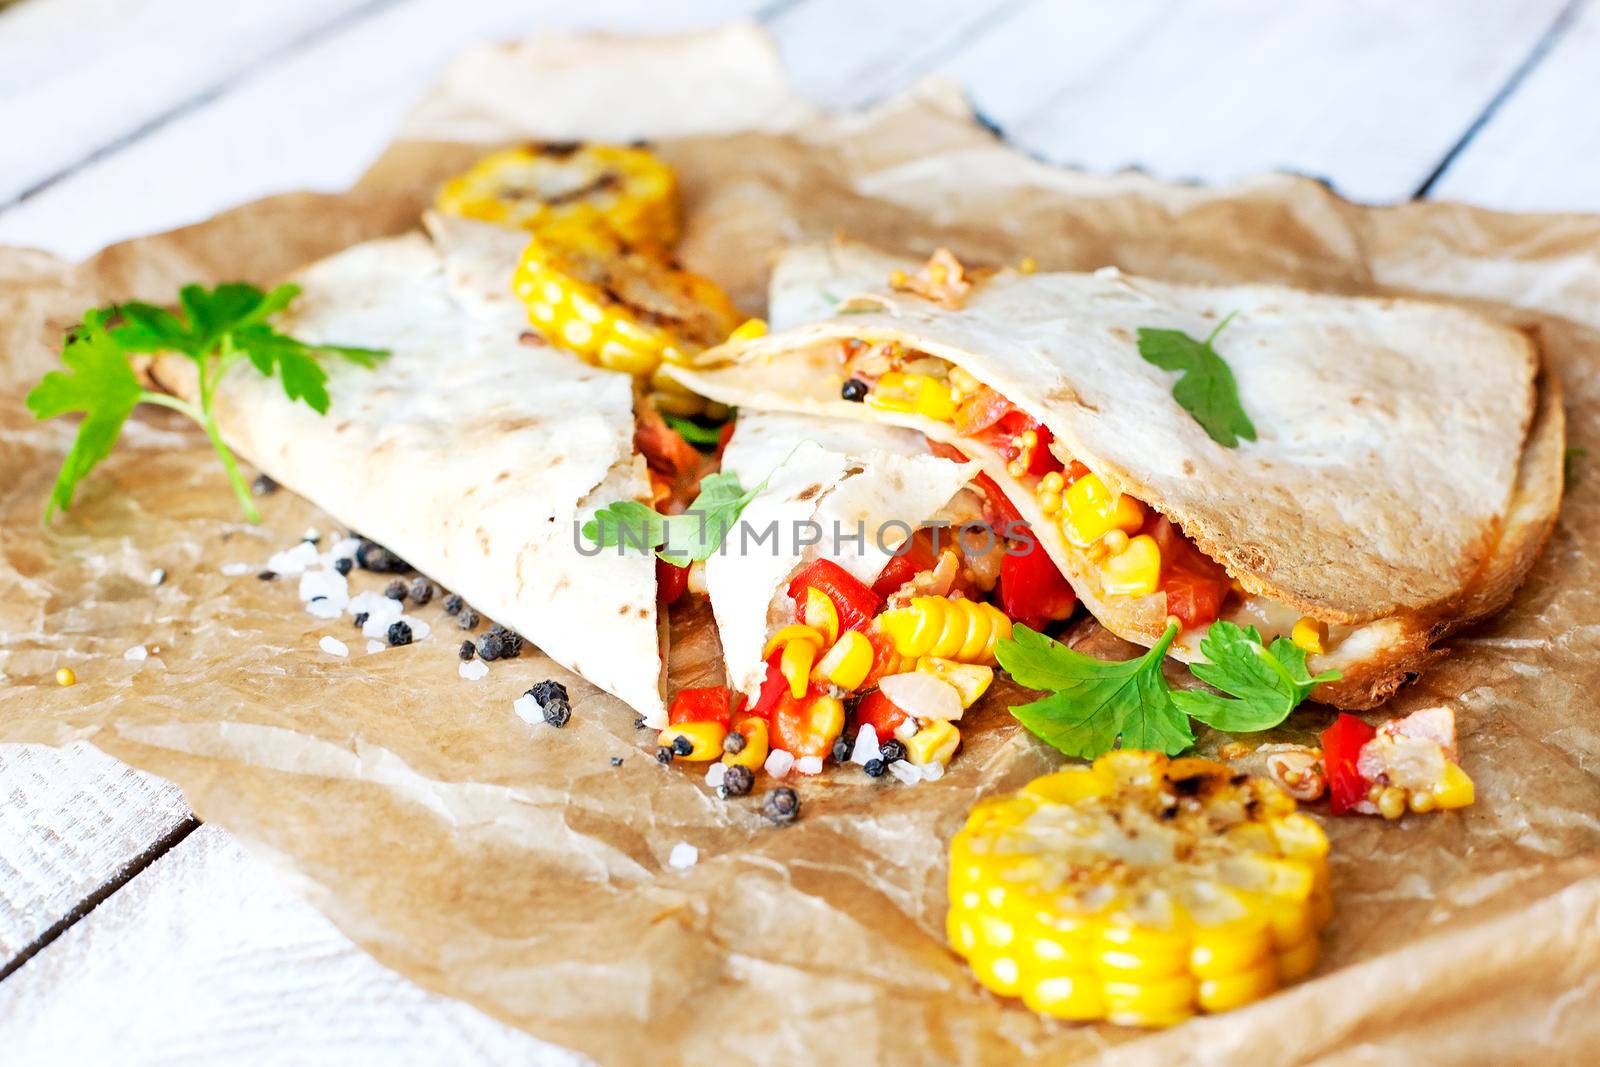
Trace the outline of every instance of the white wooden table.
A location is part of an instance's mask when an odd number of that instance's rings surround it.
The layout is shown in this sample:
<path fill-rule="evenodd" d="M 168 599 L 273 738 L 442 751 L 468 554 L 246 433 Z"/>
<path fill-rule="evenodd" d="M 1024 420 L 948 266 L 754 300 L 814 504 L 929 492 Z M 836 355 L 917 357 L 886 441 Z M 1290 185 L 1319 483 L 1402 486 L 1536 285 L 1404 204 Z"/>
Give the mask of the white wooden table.
<path fill-rule="evenodd" d="M 442 64 L 466 45 L 551 26 L 636 30 L 688 28 L 748 15 L 766 24 L 801 90 L 828 107 L 870 103 L 935 72 L 960 80 L 983 115 L 1016 143 L 1049 159 L 1103 171 L 1138 165 L 1161 177 L 1222 181 L 1278 167 L 1326 178 L 1345 196 L 1382 203 L 1436 196 L 1515 210 L 1600 210 L 1600 0 L 1217 0 L 1182 4 L 1176 0 L 698 0 L 228 0 L 23 0 L 0 11 L 0 240 L 79 258 L 112 241 L 201 219 L 230 204 L 293 188 L 338 189 L 352 182 L 392 136 L 402 116 Z M 571 1058 L 462 1005 L 424 992 L 374 963 L 218 829 L 199 826 L 175 788 L 90 750 L 0 746 L 0 1061 L 8 1063 L 343 1063 L 566 1062 Z"/>

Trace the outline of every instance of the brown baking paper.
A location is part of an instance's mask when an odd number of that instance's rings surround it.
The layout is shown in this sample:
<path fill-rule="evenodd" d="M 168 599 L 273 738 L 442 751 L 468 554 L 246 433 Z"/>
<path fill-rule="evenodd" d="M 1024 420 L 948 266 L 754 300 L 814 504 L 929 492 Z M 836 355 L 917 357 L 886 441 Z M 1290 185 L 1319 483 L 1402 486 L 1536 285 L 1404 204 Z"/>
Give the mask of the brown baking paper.
<path fill-rule="evenodd" d="M 437 179 L 482 149 L 442 144 L 453 116 L 473 140 L 484 116 L 574 133 L 550 107 L 484 108 L 494 89 L 469 61 L 429 101 L 419 135 L 397 145 L 353 193 L 272 197 L 180 231 L 121 244 L 78 266 L 17 249 L 0 253 L 0 658 L 6 683 L 0 740 L 62 743 L 77 738 L 179 783 L 197 812 L 279 863 L 341 928 L 383 962 L 425 985 L 605 1063 L 1056 1063 L 1096 1057 L 1108 1062 L 1580 1062 L 1600 1050 L 1600 716 L 1600 472 L 1582 459 L 1546 555 L 1505 614 L 1450 642 L 1453 653 L 1383 710 L 1393 716 L 1438 703 L 1455 709 L 1479 802 L 1462 812 L 1402 819 L 1328 818 L 1336 910 L 1315 975 L 1259 1004 L 1157 1033 L 1050 1022 L 980 989 L 943 942 L 945 846 L 975 800 L 1016 786 L 1060 761 L 1007 716 L 1001 690 L 963 723 L 967 745 L 943 781 L 906 787 L 845 769 L 802 782 L 803 818 L 788 828 L 767 826 L 753 798 L 719 801 L 692 768 L 658 766 L 632 712 L 533 652 L 466 683 L 438 603 L 421 610 L 436 634 L 412 647 L 369 655 L 346 619 L 324 624 L 303 612 L 290 582 L 258 582 L 253 571 L 310 525 L 327 533 L 362 516 L 320 514 L 287 490 L 262 500 L 263 525 L 245 526 L 201 434 L 164 411 L 142 410 L 68 515 L 46 528 L 38 516 L 73 426 L 31 421 L 21 395 L 54 360 L 59 334 L 86 306 L 124 297 L 166 302 L 181 282 L 266 280 L 351 242 L 411 227 Z M 838 233 L 917 253 L 946 243 L 970 259 L 1005 262 L 1030 253 L 1046 268 L 1120 268 L 1179 281 L 1274 281 L 1343 292 L 1412 293 L 1455 299 L 1536 331 L 1566 391 L 1572 446 L 1600 444 L 1600 217 L 1506 215 L 1439 203 L 1375 209 L 1346 204 L 1315 182 L 1280 175 L 1217 190 L 1049 169 L 993 141 L 948 91 L 929 87 L 863 117 L 807 122 L 794 132 L 699 136 L 680 125 L 660 148 L 681 172 L 689 221 L 681 253 L 759 313 L 769 256 L 785 241 Z M 559 86 L 566 68 L 617 90 L 599 136 L 648 134 L 620 103 L 651 95 L 638 73 L 699 39 L 542 43 L 543 68 L 500 59 L 522 94 L 588 99 Z M 708 611 L 691 607 L 672 618 L 674 686 L 714 679 L 719 671 Z M 562 678 L 574 696 L 573 721 L 562 730 L 522 723 L 511 700 L 542 677 Z M 1328 710 L 1308 705 L 1279 734 L 1303 739 L 1330 721 Z M 803 111 L 768 93 L 768 127 L 796 121 Z M 699 863 L 684 871 L 666 864 L 679 841 L 698 847 Z M 700 73 L 719 100 L 740 99 L 740 84 Z M 317 650 L 327 632 L 352 646 L 347 660 Z M 1114 653 L 1114 642 L 1089 624 L 1078 628 L 1091 647 Z M 70 664 L 80 683 L 57 689 L 51 673 Z M 227 562 L 249 563 L 251 574 L 224 577 Z M 707 111 L 763 125 L 760 114 Z M 771 88 L 770 50 L 756 79 Z"/>

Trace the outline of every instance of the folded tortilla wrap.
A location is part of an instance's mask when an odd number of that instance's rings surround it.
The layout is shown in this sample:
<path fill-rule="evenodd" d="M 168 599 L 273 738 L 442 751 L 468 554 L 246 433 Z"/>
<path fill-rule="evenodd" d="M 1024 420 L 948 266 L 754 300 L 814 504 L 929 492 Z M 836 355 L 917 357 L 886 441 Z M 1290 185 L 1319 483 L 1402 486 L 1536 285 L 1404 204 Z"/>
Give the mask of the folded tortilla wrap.
<path fill-rule="evenodd" d="M 1267 286 L 1195 287 L 1128 277 L 1119 273 L 999 274 L 978 283 L 959 309 L 883 287 L 890 270 L 916 267 L 851 245 L 793 250 L 780 264 L 773 287 L 834 302 L 829 318 L 709 351 L 673 376 L 706 396 L 750 410 L 805 412 L 901 425 L 961 448 L 1003 487 L 1091 612 L 1114 633 L 1149 646 L 1167 626 L 1164 594 L 1125 598 L 1104 592 L 1095 562 L 1065 539 L 994 449 L 958 434 L 953 424 L 842 400 L 840 343 L 892 341 L 960 367 L 1049 428 L 1057 454 L 1081 461 L 1114 491 L 1127 493 L 1168 517 L 1245 591 L 1223 617 L 1258 626 L 1270 640 L 1304 615 L 1331 624 L 1328 651 L 1309 658 L 1310 671 L 1341 670 L 1344 679 L 1318 688 L 1316 698 L 1345 707 L 1374 706 L 1439 653 L 1431 648 L 1445 634 L 1502 607 L 1541 550 L 1559 509 L 1564 431 L 1558 386 L 1525 335 L 1462 309 L 1419 301 L 1331 296 Z M 1142 327 L 1176 329 L 1201 340 L 1230 312 L 1236 315 L 1217 343 L 1259 437 L 1230 449 L 1217 444 L 1173 397 L 1174 375 L 1143 360 L 1135 338 Z M 1199 658 L 1199 627 L 1174 641 L 1173 654 L 1189 662 Z"/>
<path fill-rule="evenodd" d="M 628 703 L 654 724 L 665 723 L 654 558 L 642 553 L 597 552 L 577 539 L 575 525 L 616 499 L 650 499 L 645 462 L 634 450 L 633 388 L 630 377 L 586 365 L 565 352 L 525 339 L 526 317 L 506 286 L 526 238 L 517 232 L 456 219 L 429 218 L 433 238 L 416 233 L 355 246 L 304 269 L 293 278 L 304 290 L 277 325 L 302 339 L 389 349 L 393 354 L 373 371 L 330 360 L 326 417 L 287 399 L 280 384 L 242 366 L 231 371 L 216 400 L 216 416 L 227 442 L 270 476 L 396 553 L 487 615 L 520 633 L 556 661 Z M 152 373 L 166 388 L 185 396 L 193 393 L 192 362 L 163 357 Z"/>
<path fill-rule="evenodd" d="M 754 698 L 765 675 L 762 648 L 772 632 L 797 620 L 787 585 L 796 572 L 817 558 L 829 558 L 866 585 L 871 585 L 912 530 L 938 513 L 976 475 L 978 465 L 934 457 L 921 434 L 900 428 L 810 416 L 753 412 L 741 415 L 723 456 L 722 470 L 736 474 L 743 486 L 766 485 L 745 508 L 738 526 L 706 564 L 706 585 L 723 647 L 730 685 Z"/>

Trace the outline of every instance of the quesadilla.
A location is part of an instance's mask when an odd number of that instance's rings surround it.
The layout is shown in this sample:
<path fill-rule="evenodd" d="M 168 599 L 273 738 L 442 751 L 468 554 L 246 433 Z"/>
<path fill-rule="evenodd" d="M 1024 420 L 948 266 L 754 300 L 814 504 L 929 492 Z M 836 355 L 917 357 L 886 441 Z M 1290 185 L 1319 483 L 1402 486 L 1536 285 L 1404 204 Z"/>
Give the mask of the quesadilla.
<path fill-rule="evenodd" d="M 217 395 L 216 418 L 228 443 L 267 474 L 385 546 L 498 622 L 524 635 L 552 659 L 629 704 L 654 724 L 664 724 L 663 673 L 654 558 L 644 553 L 595 552 L 576 533 L 597 508 L 616 500 L 650 500 L 645 460 L 635 451 L 634 389 L 630 376 L 587 365 L 526 335 L 525 311 L 506 286 L 527 241 L 525 234 L 464 220 L 430 217 L 431 238 L 419 232 L 357 245 L 303 269 L 293 279 L 304 291 L 279 324 L 311 342 L 332 338 L 393 352 L 378 370 L 329 365 L 330 411 L 325 417 L 289 400 L 275 381 L 238 367 Z M 163 357 L 152 373 L 165 388 L 181 395 L 193 394 L 192 361 Z"/>
<path fill-rule="evenodd" d="M 1266 640 L 1285 635 L 1309 651 L 1308 670 L 1343 672 L 1312 695 L 1346 709 L 1375 706 L 1440 653 L 1433 646 L 1445 635 L 1504 606 L 1544 545 L 1560 503 L 1563 426 L 1558 387 L 1524 334 L 1458 308 L 1419 301 L 1322 295 L 1269 286 L 1195 287 L 1130 277 L 1111 269 L 1088 274 L 1006 272 L 966 281 L 952 259 L 906 284 L 916 266 L 855 247 L 795 249 L 780 264 L 773 286 L 834 305 L 820 320 L 708 351 L 670 376 L 713 400 L 742 407 L 853 418 L 915 429 L 952 455 L 971 458 L 1000 487 L 1093 616 L 1121 637 L 1150 647 L 1176 622 L 1171 654 L 1193 663 L 1209 623 L 1219 618 L 1257 627 Z M 1140 355 L 1141 329 L 1207 339 L 1226 321 L 1215 348 L 1227 362 L 1252 431 L 1226 447 L 1175 398 L 1173 374 Z"/>

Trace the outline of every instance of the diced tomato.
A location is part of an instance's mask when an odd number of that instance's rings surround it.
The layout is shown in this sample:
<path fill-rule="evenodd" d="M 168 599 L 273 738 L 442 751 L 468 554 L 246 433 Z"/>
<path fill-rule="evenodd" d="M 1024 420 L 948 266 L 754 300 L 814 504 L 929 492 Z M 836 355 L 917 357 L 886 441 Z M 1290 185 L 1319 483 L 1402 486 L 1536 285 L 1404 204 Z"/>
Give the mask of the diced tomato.
<path fill-rule="evenodd" d="M 883 600 L 880 596 L 831 560 L 819 559 L 802 569 L 790 583 L 788 593 L 802 613 L 806 587 L 815 588 L 829 597 L 834 604 L 842 630 L 861 629 L 877 614 Z"/>
<path fill-rule="evenodd" d="M 651 468 L 671 478 L 678 478 L 695 471 L 702 462 L 703 456 L 656 413 L 651 411 L 641 414 L 636 423 L 635 443 Z"/>
<path fill-rule="evenodd" d="M 788 691 L 788 681 L 782 674 L 779 666 L 782 653 L 778 651 L 768 658 L 766 675 L 760 688 L 756 702 L 750 709 L 750 714 L 768 719 L 778 702 Z"/>
<path fill-rule="evenodd" d="M 918 572 L 932 568 L 937 561 L 933 549 L 931 535 L 925 530 L 918 530 L 912 534 L 908 544 L 901 546 L 901 553 L 891 558 L 871 589 L 881 597 L 886 597 L 895 592 Z"/>
<path fill-rule="evenodd" d="M 1330 796 L 1330 810 L 1336 814 L 1348 811 L 1367 797 L 1371 784 L 1357 769 L 1357 761 L 1361 748 L 1376 735 L 1376 729 L 1359 718 L 1342 712 L 1335 722 L 1321 734 L 1324 768 Z"/>
<path fill-rule="evenodd" d="M 929 438 L 925 439 L 932 453 L 938 457 L 962 463 L 967 462 L 969 458 L 966 454 L 956 447 L 945 442 Z"/>
<path fill-rule="evenodd" d="M 662 603 L 670 606 L 678 601 L 687 589 L 688 575 L 688 568 L 676 566 L 658 558 L 656 562 L 656 575 L 658 586 L 658 595 Z"/>
<path fill-rule="evenodd" d="M 1074 459 L 1064 470 L 1064 483 L 1069 486 L 1090 473 L 1090 469 L 1084 464 Z"/>
<path fill-rule="evenodd" d="M 871 725 L 874 729 L 880 744 L 884 743 L 893 738 L 895 729 L 910 717 L 879 690 L 873 690 L 860 699 L 857 705 L 855 714 L 857 723 Z"/>
<path fill-rule="evenodd" d="M 986 500 L 986 508 L 992 527 L 1002 536 L 1012 524 L 1021 525 L 1025 523 L 1023 517 L 994 479 L 985 473 L 980 472 L 975 479 L 976 484 L 981 488 Z"/>
<path fill-rule="evenodd" d="M 959 432 L 966 436 L 977 436 L 1014 411 L 1014 406 L 1003 395 L 983 385 L 977 392 L 963 399 L 957 408 L 952 421 Z"/>
<path fill-rule="evenodd" d="M 675 696 L 669 709 L 669 722 L 674 725 L 687 722 L 717 722 L 727 726 L 731 720 L 733 707 L 729 688 L 725 685 L 682 689 Z"/>
<path fill-rule="evenodd" d="M 1002 560 L 1000 580 L 1001 607 L 1014 620 L 1037 630 L 1045 623 L 1068 618 L 1076 608 L 1077 600 L 1075 593 L 1041 545 L 1036 540 L 1025 554 L 1006 554 Z"/>
<path fill-rule="evenodd" d="M 814 702 L 824 696 L 814 685 L 798 700 L 786 691 L 774 707 L 770 721 L 769 732 L 771 746 L 788 752 L 797 757 L 811 756 L 824 757 L 830 753 L 834 738 L 818 730 L 813 712 Z"/>
<path fill-rule="evenodd" d="M 1232 586 L 1225 569 L 1204 554 L 1165 516 L 1155 515 L 1144 529 L 1155 539 L 1161 551 L 1162 563 L 1161 590 L 1166 593 L 1168 614 L 1177 616 L 1183 629 L 1207 625 L 1216 619 Z"/>

